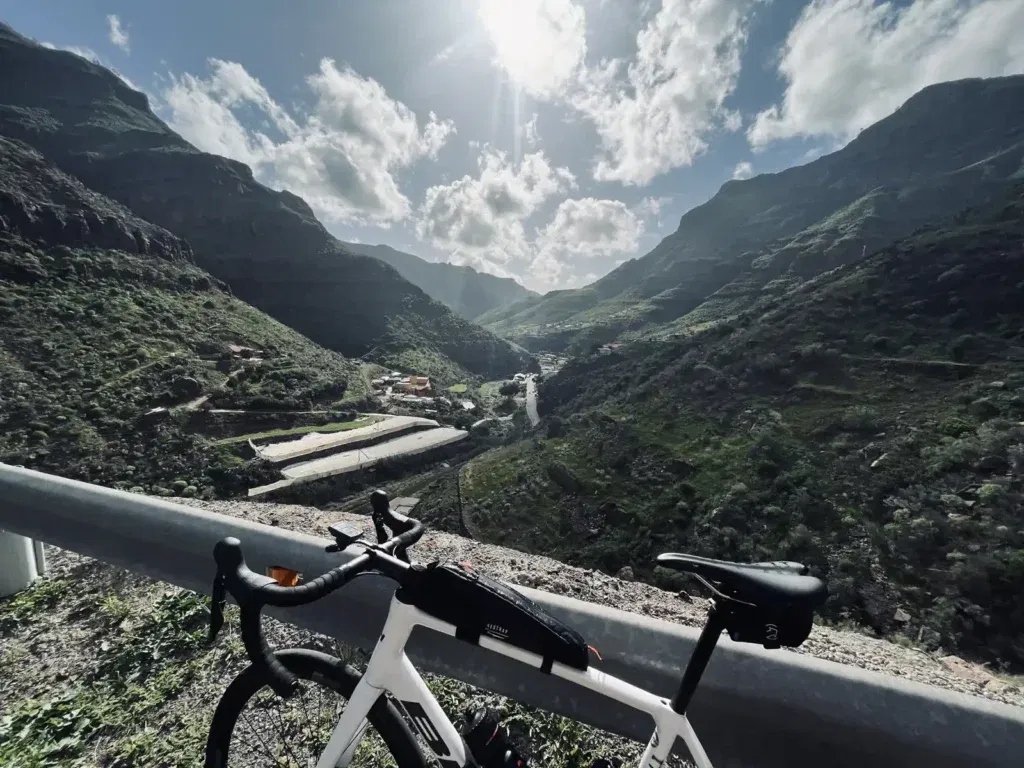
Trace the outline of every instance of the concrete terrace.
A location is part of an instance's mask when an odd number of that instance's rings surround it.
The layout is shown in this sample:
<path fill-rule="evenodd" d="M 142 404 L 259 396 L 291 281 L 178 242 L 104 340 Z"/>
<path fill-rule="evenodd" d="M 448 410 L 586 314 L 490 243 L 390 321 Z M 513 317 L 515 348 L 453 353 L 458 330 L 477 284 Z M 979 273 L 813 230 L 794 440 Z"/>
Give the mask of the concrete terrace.
<path fill-rule="evenodd" d="M 449 427 L 438 427 L 433 429 L 403 435 L 372 446 L 357 448 L 286 466 L 282 470 L 283 479 L 274 483 L 249 489 L 249 497 L 259 496 L 291 486 L 364 469 L 389 459 L 418 454 L 457 442 L 469 436 L 467 431 Z"/>
<path fill-rule="evenodd" d="M 276 463 L 289 461 L 323 451 L 333 449 L 341 449 L 364 441 L 391 436 L 396 436 L 415 429 L 439 427 L 439 423 L 432 419 L 410 416 L 389 416 L 366 426 L 341 432 L 310 432 L 297 439 L 260 446 L 252 445 L 256 455 L 265 460 Z"/>

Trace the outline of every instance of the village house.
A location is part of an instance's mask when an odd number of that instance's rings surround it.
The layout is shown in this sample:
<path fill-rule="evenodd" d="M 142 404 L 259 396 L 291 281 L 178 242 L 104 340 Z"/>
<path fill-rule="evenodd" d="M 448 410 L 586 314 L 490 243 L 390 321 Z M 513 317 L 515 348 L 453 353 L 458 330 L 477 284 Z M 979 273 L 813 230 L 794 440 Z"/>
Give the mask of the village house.
<path fill-rule="evenodd" d="M 402 392 L 420 397 L 429 397 L 432 393 L 431 384 L 429 378 L 425 376 L 421 376 L 411 375 L 395 385 L 395 389 Z"/>

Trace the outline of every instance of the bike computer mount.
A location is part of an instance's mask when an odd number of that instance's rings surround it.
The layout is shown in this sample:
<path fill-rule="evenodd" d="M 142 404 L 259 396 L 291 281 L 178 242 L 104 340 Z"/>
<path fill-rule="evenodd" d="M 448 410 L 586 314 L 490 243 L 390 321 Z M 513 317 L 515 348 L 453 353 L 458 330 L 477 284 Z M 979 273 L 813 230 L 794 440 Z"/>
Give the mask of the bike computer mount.
<path fill-rule="evenodd" d="M 328 530 L 335 541 L 335 545 L 328 547 L 328 551 L 339 551 L 343 550 L 353 543 L 363 538 L 365 532 L 356 526 L 339 522 L 328 525 Z"/>

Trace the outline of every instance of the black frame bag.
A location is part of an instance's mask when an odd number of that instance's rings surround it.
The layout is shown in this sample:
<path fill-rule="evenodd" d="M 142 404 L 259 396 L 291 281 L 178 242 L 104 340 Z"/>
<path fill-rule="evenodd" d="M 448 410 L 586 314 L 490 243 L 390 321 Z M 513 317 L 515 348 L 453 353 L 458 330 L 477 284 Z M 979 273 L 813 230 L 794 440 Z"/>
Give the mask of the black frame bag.
<path fill-rule="evenodd" d="M 432 562 L 420 571 L 395 593 L 398 600 L 414 606 L 436 618 L 455 625 L 458 639 L 477 644 L 483 634 L 539 655 L 543 658 L 542 671 L 549 672 L 554 661 L 579 670 L 588 668 L 588 646 L 580 634 L 544 611 L 541 607 L 515 590 L 463 564 Z"/>

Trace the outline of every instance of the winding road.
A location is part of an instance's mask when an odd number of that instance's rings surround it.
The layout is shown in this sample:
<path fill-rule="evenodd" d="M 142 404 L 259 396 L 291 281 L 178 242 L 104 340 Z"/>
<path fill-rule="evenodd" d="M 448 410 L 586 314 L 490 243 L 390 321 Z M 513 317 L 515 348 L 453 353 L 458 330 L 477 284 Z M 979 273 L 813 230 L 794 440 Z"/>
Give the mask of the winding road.
<path fill-rule="evenodd" d="M 527 387 L 526 398 L 526 405 L 527 413 L 531 426 L 535 426 L 539 423 L 540 419 L 537 407 L 537 391 L 535 375 L 529 375 L 526 380 Z"/>

